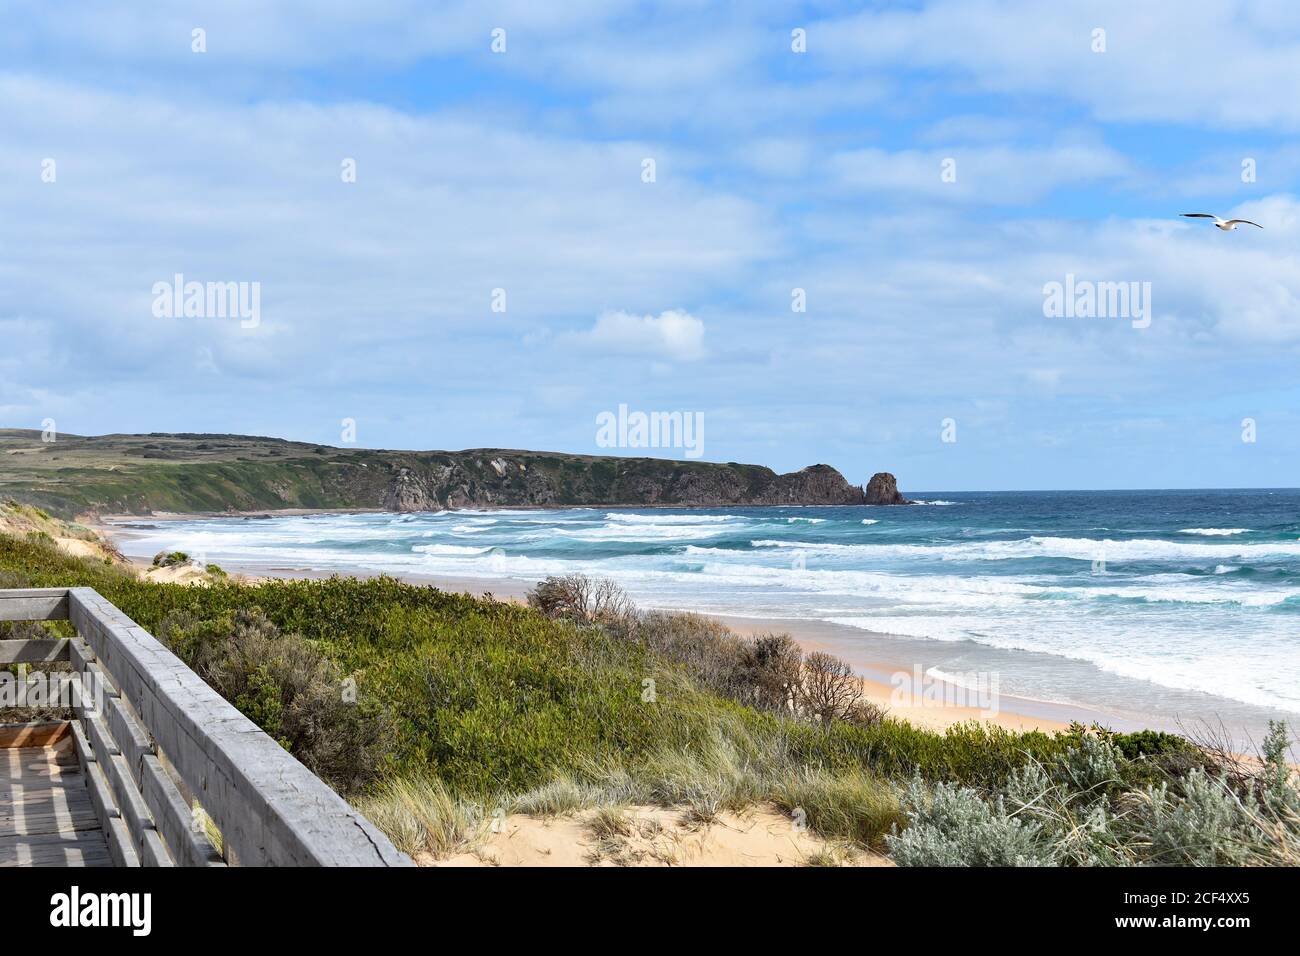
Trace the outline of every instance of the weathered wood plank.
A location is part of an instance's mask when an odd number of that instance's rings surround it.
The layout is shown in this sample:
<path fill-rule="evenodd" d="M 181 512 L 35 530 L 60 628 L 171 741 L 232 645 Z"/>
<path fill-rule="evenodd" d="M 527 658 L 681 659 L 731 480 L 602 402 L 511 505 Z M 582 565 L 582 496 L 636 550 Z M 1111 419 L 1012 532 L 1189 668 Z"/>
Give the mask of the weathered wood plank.
<path fill-rule="evenodd" d="M 60 867 L 65 868 L 107 868 L 113 865 L 110 857 L 106 851 L 77 848 L 49 847 L 14 851 L 0 851 L 0 868 Z"/>
<path fill-rule="evenodd" d="M 182 797 L 157 756 L 149 754 L 142 759 L 142 789 L 145 802 L 149 808 L 171 856 L 178 866 L 224 866 L 225 862 L 203 832 L 197 832 L 194 825 L 195 815 Z"/>
<path fill-rule="evenodd" d="M 111 866 L 112 859 L 102 832 L 94 829 L 72 832 L 0 836 L 0 866 Z"/>
<path fill-rule="evenodd" d="M 12 760 L 6 761 L 0 756 L 0 781 L 6 784 L 13 783 L 25 778 L 31 778 L 33 781 L 40 778 L 61 779 L 68 776 L 75 776 L 78 771 L 75 766 L 44 759 L 32 759 L 24 762 Z M 22 750 L 30 750 L 33 748 L 22 748 Z"/>
<path fill-rule="evenodd" d="M 68 611 L 76 628 L 178 773 L 210 813 L 241 863 L 269 865 L 412 865 L 410 860 L 327 786 L 203 682 L 159 642 L 91 589 L 73 588 Z"/>
<path fill-rule="evenodd" d="M 7 589 L 0 592 L 0 621 L 27 621 L 66 620 L 69 616 L 69 589 L 56 588 L 54 589 Z"/>
<path fill-rule="evenodd" d="M 119 782 L 112 771 L 118 758 L 107 763 L 108 776 L 116 794 L 119 808 L 123 809 L 143 865 L 168 866 L 179 860 L 185 865 L 225 865 L 209 842 L 197 842 L 190 826 L 192 815 L 156 755 L 152 741 L 140 725 L 125 699 L 116 694 L 105 697 L 103 718 L 113 742 L 117 746 L 130 773 L 130 780 Z M 122 789 L 130 789 L 134 784 L 133 795 L 127 800 L 122 797 Z M 166 827 L 160 825 L 163 817 L 171 817 Z"/>
<path fill-rule="evenodd" d="M 68 786 L 33 788 L 20 786 L 4 792 L 0 797 L 0 817 L 27 807 L 61 807 L 70 810 L 93 809 L 89 796 L 85 788 L 84 775 L 78 782 L 69 777 Z"/>
<path fill-rule="evenodd" d="M 97 763 L 107 778 L 113 793 L 114 802 L 122 818 L 126 823 L 131 844 L 143 865 L 162 866 L 172 865 L 144 799 L 131 774 L 127 759 L 108 733 L 102 717 L 87 717 L 82 719 L 96 756 Z"/>
<path fill-rule="evenodd" d="M 112 791 L 100 763 L 99 758 L 80 724 L 74 724 L 73 732 L 77 745 L 77 751 L 82 760 L 87 789 L 99 820 L 110 857 L 115 866 L 139 866 L 139 861 L 126 825 L 114 801 Z"/>
<path fill-rule="evenodd" d="M 112 860 L 99 817 L 86 786 L 86 777 L 76 759 L 75 728 L 67 722 L 48 722 L 42 725 L 47 739 L 53 740 L 45 747 L 26 747 L 0 751 L 0 764 L 4 769 L 4 778 L 0 782 L 0 866 L 71 865 L 109 865 Z"/>
<path fill-rule="evenodd" d="M 45 748 L 65 738 L 70 732 L 69 721 L 37 721 L 17 724 L 0 724 L 0 748 Z"/>
<path fill-rule="evenodd" d="M 74 670 L 84 675 L 88 675 L 87 690 L 97 698 L 83 703 L 97 705 L 104 704 L 97 697 L 107 698 L 120 696 L 115 684 L 96 660 L 94 652 L 81 636 L 69 642 L 69 659 Z M 85 707 L 78 709 L 78 715 L 84 715 Z"/>
<path fill-rule="evenodd" d="M 98 819 L 92 808 L 87 807 L 83 810 L 67 811 L 58 809 L 7 816 L 0 812 L 0 837 L 19 835 L 36 835 L 101 829 Z"/>
<path fill-rule="evenodd" d="M 104 720 L 114 741 L 126 759 L 133 779 L 137 787 L 142 786 L 141 775 L 144 756 L 154 755 L 154 747 L 150 739 L 130 712 L 128 704 L 119 696 L 106 696 L 104 703 Z"/>
<path fill-rule="evenodd" d="M 91 763 L 95 762 L 95 757 L 83 728 L 79 722 L 73 722 L 70 728 L 79 767 L 85 772 Z"/>
<path fill-rule="evenodd" d="M 127 824 L 115 808 L 116 815 L 107 817 L 101 816 L 101 827 L 114 865 L 120 867 L 136 867 L 140 865 Z M 104 774 L 99 765 L 95 764 L 87 770 L 88 779 L 103 778 Z M 107 789 L 106 782 L 102 788 Z"/>
<path fill-rule="evenodd" d="M 68 640 L 63 638 L 52 639 L 14 639 L 0 640 L 0 665 L 23 663 L 44 663 L 68 660 Z"/>

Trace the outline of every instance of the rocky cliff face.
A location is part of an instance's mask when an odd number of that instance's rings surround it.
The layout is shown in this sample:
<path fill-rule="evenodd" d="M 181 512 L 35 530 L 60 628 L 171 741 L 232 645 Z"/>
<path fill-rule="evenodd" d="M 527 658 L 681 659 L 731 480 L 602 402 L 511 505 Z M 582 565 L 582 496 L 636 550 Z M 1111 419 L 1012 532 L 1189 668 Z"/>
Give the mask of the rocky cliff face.
<path fill-rule="evenodd" d="M 867 503 L 863 488 L 852 485 L 835 469 L 822 463 L 783 476 L 760 466 L 669 461 L 656 459 L 587 458 L 500 452 L 480 456 L 465 452 L 450 456 L 413 456 L 394 467 L 380 506 L 395 511 L 416 511 L 471 507 L 608 505 L 715 506 L 775 505 L 851 505 Z"/>
<path fill-rule="evenodd" d="M 901 495 L 897 487 L 897 483 L 894 475 L 890 473 L 876 473 L 870 480 L 866 488 L 865 497 L 865 503 L 873 505 L 899 505 L 913 503 Z"/>

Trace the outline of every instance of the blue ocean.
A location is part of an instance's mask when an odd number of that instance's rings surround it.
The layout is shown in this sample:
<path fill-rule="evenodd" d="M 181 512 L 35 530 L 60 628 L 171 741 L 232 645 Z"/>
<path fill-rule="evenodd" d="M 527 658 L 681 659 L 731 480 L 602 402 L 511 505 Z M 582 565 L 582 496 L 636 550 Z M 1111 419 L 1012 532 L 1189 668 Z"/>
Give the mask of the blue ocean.
<path fill-rule="evenodd" d="M 1300 490 L 915 493 L 916 506 L 689 509 L 568 509 L 201 519 L 136 523 L 122 544 L 133 555 L 177 548 L 227 566 L 254 570 L 386 572 L 406 576 L 530 584 L 547 575 L 580 572 L 616 579 L 642 606 L 696 610 L 738 617 L 821 624 L 839 649 L 863 660 L 921 660 L 940 671 L 996 667 L 1012 680 L 1003 690 L 1040 700 L 1100 703 L 1117 710 L 1181 720 L 1190 714 L 1238 717 L 1257 729 L 1264 716 L 1300 714 Z"/>

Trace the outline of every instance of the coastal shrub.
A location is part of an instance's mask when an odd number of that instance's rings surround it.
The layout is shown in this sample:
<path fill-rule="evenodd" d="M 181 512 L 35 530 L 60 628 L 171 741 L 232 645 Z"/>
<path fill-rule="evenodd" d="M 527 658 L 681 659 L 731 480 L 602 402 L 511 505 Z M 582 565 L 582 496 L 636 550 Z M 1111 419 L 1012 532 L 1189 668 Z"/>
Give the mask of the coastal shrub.
<path fill-rule="evenodd" d="M 562 577 L 549 577 L 537 585 L 527 596 L 528 603 L 547 617 L 568 620 L 585 625 L 612 624 L 631 614 L 633 609 L 626 595 L 618 585 L 607 579 L 593 579 L 577 573 Z"/>
<path fill-rule="evenodd" d="M 1008 813 L 1002 796 L 987 801 L 975 790 L 944 783 L 931 787 L 917 779 L 908 787 L 903 803 L 909 819 L 907 829 L 886 836 L 885 842 L 892 858 L 899 866 L 941 866 L 945 867 L 998 866 L 1053 866 L 1059 861 L 1041 838 L 1042 825 L 1035 821 L 1025 821 Z"/>
<path fill-rule="evenodd" d="M 1071 791 L 1091 794 L 1095 792 L 1105 793 L 1120 785 L 1119 752 L 1108 739 L 1095 735 L 1084 735 L 1078 744 L 1057 757 L 1053 764 L 1053 776 L 1056 782 Z"/>
<path fill-rule="evenodd" d="M 818 720 L 825 726 L 848 716 L 860 703 L 862 696 L 861 680 L 855 676 L 848 664 L 824 652 L 818 651 L 809 654 L 803 659 L 797 691 L 797 698 L 801 711 Z"/>
<path fill-rule="evenodd" d="M 1250 797 L 1241 798 L 1223 783 L 1196 769 L 1184 780 L 1181 796 L 1172 792 L 1166 783 L 1130 796 L 1132 812 L 1121 822 L 1130 842 L 1149 844 L 1149 849 L 1142 855 L 1145 862 L 1163 865 L 1213 866 L 1218 865 L 1244 865 L 1266 848 L 1258 838 L 1254 822 L 1258 809 Z"/>
<path fill-rule="evenodd" d="M 610 631 L 617 636 L 638 641 L 652 652 L 684 666 L 697 683 L 710 690 L 733 699 L 744 699 L 747 694 L 747 683 L 744 665 L 747 644 L 716 619 L 697 614 L 653 611 L 624 615 Z"/>
<path fill-rule="evenodd" d="M 842 720 L 855 727 L 866 728 L 878 726 L 888 718 L 886 709 L 866 699 L 862 698 L 853 703 L 841 716 Z"/>
<path fill-rule="evenodd" d="M 1269 720 L 1269 729 L 1261 748 L 1263 768 L 1258 776 L 1258 795 L 1273 808 L 1300 813 L 1299 790 L 1294 785 L 1295 773 L 1289 761 L 1290 742 L 1286 722 Z"/>
<path fill-rule="evenodd" d="M 155 555 L 152 562 L 152 566 L 163 568 L 178 566 L 190 563 L 190 557 L 187 553 L 180 551 L 162 551 Z"/>
<path fill-rule="evenodd" d="M 908 865 L 939 865 L 943 859 L 962 861 L 977 859 L 972 848 L 981 841 L 1013 846 L 1017 853 L 1062 865 L 1173 865 L 1200 866 L 1295 865 L 1300 837 L 1300 799 L 1291 770 L 1278 774 L 1278 755 L 1286 752 L 1285 728 L 1274 727 L 1254 779 L 1243 783 L 1231 773 L 1194 767 L 1181 776 L 1131 790 L 1122 784 L 1126 759 L 1107 735 L 1088 735 L 1049 762 L 1032 761 L 1010 773 L 1004 785 L 989 792 L 943 784 L 931 786 L 917 778 L 906 802 L 908 828 L 887 841 L 897 863 Z M 1013 821 L 1021 826 L 1012 835 L 1008 829 Z"/>
<path fill-rule="evenodd" d="M 343 678 L 342 670 L 299 636 L 283 633 L 257 609 L 238 610 L 233 615 L 199 621 L 184 615 L 165 620 L 159 635 L 196 673 L 312 770 L 343 793 L 355 792 L 378 777 L 384 764 L 391 727 L 382 709 Z"/>
<path fill-rule="evenodd" d="M 746 645 L 742 663 L 742 685 L 748 690 L 750 702 L 759 708 L 780 713 L 792 712 L 797 705 L 799 683 L 801 674 L 803 651 L 788 634 L 766 634 L 759 636 Z"/>

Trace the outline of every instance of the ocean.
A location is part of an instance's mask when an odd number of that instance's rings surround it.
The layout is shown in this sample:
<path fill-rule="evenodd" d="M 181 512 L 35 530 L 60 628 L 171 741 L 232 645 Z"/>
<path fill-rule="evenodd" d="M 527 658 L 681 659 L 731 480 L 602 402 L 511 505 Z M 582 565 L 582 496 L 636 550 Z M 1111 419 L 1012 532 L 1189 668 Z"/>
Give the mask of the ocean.
<path fill-rule="evenodd" d="M 916 493 L 917 506 L 687 509 L 577 509 L 326 515 L 132 522 L 120 544 L 133 556 L 178 549 L 231 568 L 370 572 L 530 584 L 547 575 L 579 572 L 616 579 L 641 606 L 692 610 L 799 625 L 817 623 L 850 661 L 919 662 L 939 675 L 997 671 L 1003 692 L 1038 700 L 1101 707 L 1141 723 L 1186 730 L 1188 721 L 1207 721 L 1259 736 L 1269 718 L 1300 716 L 1300 490 Z"/>

